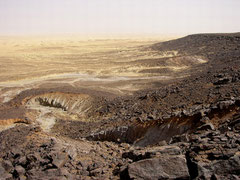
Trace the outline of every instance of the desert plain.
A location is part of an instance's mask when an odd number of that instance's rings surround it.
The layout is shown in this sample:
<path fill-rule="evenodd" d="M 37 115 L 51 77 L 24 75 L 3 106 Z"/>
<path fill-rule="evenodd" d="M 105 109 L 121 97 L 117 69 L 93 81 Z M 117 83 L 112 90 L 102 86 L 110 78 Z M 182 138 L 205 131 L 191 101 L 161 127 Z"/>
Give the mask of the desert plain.
<path fill-rule="evenodd" d="M 240 161 L 239 156 L 239 127 L 240 109 L 239 32 L 230 34 L 203 34 L 189 35 L 185 37 L 123 38 L 85 38 L 74 36 L 62 37 L 0 37 L 0 174 L 2 179 L 199 179 L 236 178 L 239 174 Z"/>

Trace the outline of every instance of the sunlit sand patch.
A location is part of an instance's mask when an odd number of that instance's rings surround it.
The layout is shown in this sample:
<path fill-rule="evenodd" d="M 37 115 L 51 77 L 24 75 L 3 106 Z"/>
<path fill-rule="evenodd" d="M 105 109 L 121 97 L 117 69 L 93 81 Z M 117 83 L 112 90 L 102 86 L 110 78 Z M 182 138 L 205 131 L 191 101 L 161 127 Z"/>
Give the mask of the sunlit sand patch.
<path fill-rule="evenodd" d="M 122 75 L 126 75 L 124 76 L 106 76 L 108 77 L 78 73 L 69 73 L 59 74 L 55 74 L 44 76 L 37 78 L 26 79 L 17 81 L 12 81 L 0 83 L 1 86 L 11 87 L 15 87 L 20 85 L 23 86 L 30 85 L 35 83 L 51 81 L 51 82 L 62 83 L 70 83 L 78 81 L 93 81 L 112 82 L 121 81 L 138 80 L 151 79 L 151 77 L 147 77 L 141 76 L 140 78 L 138 73 L 132 72 L 133 68 L 129 70 L 123 70 L 125 69 L 120 70 L 120 72 L 116 70 L 116 74 Z M 15 91 L 5 92 L 7 93 L 1 96 L 4 96 L 14 94 L 16 95 L 22 91 L 18 90 L 20 91 L 14 92 Z M 162 76 L 158 76 L 160 80 Z M 72 78 L 72 80 L 68 81 L 70 80 L 67 78 Z M 154 76 L 153 79 L 154 79 L 158 78 Z M 66 82 L 64 79 L 65 77 L 67 80 Z M 60 79 L 59 81 L 57 80 Z"/>
<path fill-rule="evenodd" d="M 29 109 L 36 110 L 36 116 L 37 114 L 36 120 L 38 124 L 39 122 L 40 127 L 46 132 L 50 132 L 51 128 L 53 127 L 56 122 L 56 120 L 54 116 L 52 115 L 49 116 L 48 114 L 55 110 L 54 108 L 45 107 L 38 105 L 40 106 L 35 105 L 37 106 L 31 106 L 31 109 L 29 106 Z"/>
<path fill-rule="evenodd" d="M 55 125 L 56 121 L 57 120 L 53 117 L 47 117 L 49 118 L 45 117 L 41 117 L 43 116 L 40 117 L 36 119 L 40 124 L 40 127 L 44 130 L 42 131 L 49 132 L 50 132 L 51 128 Z"/>
<path fill-rule="evenodd" d="M 198 62 L 202 64 L 203 63 L 207 63 L 209 61 L 205 60 L 207 59 L 197 58 Z"/>
<path fill-rule="evenodd" d="M 18 88 L 16 89 L 10 90 L 5 92 L 0 95 L 0 99 L 2 99 L 2 103 L 4 103 L 8 102 L 13 99 L 13 98 L 19 94 L 23 91 L 28 89 L 30 88 Z"/>
<path fill-rule="evenodd" d="M 86 114 L 91 108 L 92 98 L 89 96 L 85 94 L 81 94 L 61 93 L 47 93 L 39 95 L 33 97 L 25 103 L 26 108 L 35 112 L 32 115 L 34 114 L 36 121 L 45 132 L 51 132 L 52 127 L 54 126 L 58 118 L 59 119 L 68 121 L 71 120 L 83 120 L 85 116 L 85 112 Z"/>
<path fill-rule="evenodd" d="M 114 70 L 112 71 L 116 73 L 116 74 L 137 76 L 142 76 L 144 75 L 139 72 L 145 69 L 154 69 L 152 70 L 157 69 L 166 69 L 166 68 L 170 70 L 176 71 L 180 70 L 184 70 L 188 68 L 188 66 L 155 66 L 151 67 L 141 66 L 127 66 L 123 68 L 119 70 L 119 69 Z"/>
<path fill-rule="evenodd" d="M 66 39 L 68 38 L 21 39 L 5 39 L 5 45 L 0 43 L 0 61 L 1 65 L 0 70 L 0 87 L 16 88 L 5 92 L 1 91 L 0 100 L 3 104 L 11 100 L 23 91 L 29 89 L 41 87 L 45 84 L 51 86 L 58 85 L 82 88 L 101 89 L 120 94 L 133 92 L 143 88 L 144 83 L 149 83 L 157 80 L 162 81 L 174 78 L 175 74 L 192 67 L 192 65 L 207 62 L 204 58 L 187 56 L 181 58 L 178 51 L 155 51 L 149 48 L 153 43 L 162 41 L 158 39 L 150 40 L 134 39 L 122 39 L 86 40 L 74 38 Z M 161 65 L 162 57 L 164 62 L 162 66 Z"/>
<path fill-rule="evenodd" d="M 17 125 L 15 124 L 12 124 L 10 125 L 1 126 L 0 124 L 0 132 L 13 128 Z"/>
<path fill-rule="evenodd" d="M 16 123 L 28 123 L 27 120 L 20 119 L 16 118 L 17 119 L 0 119 L 0 132 L 11 128 L 15 127 Z"/>
<path fill-rule="evenodd" d="M 37 78 L 45 76 L 50 76 L 53 74 L 60 74 L 77 72 L 86 73 L 86 71 L 90 71 L 94 72 L 100 69 L 106 69 L 114 67 L 114 62 L 127 62 L 147 58 L 159 58 L 169 56 L 175 56 L 177 52 L 166 52 L 159 54 L 155 51 L 144 49 L 155 42 L 162 41 L 159 39 L 152 40 L 132 39 L 121 39 L 117 40 L 105 39 L 100 41 L 96 40 L 84 40 L 76 38 L 49 38 L 39 39 L 29 38 L 23 39 L 19 38 L 13 39 L 14 38 L 4 39 L 5 45 L 0 43 L 0 55 L 1 53 L 0 61 L 1 65 L 0 70 L 0 82 L 7 82 L 17 80 L 29 79 L 30 77 Z"/>

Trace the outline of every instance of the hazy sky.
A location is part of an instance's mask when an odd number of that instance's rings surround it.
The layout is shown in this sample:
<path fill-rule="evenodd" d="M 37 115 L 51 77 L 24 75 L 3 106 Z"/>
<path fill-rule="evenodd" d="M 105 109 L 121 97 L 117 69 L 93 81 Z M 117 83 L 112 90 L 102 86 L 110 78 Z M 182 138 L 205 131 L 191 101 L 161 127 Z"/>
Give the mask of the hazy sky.
<path fill-rule="evenodd" d="M 52 34 L 56 33 L 105 34 L 157 34 L 180 33 L 220 32 L 235 32 L 240 31 L 240 0 L 0 0 L 0 34 Z"/>

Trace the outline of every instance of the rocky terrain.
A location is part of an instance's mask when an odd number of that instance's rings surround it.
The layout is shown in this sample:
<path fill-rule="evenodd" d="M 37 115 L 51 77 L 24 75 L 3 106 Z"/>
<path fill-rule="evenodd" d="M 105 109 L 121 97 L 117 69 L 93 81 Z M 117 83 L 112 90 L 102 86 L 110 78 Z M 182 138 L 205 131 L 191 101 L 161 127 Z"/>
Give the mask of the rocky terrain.
<path fill-rule="evenodd" d="M 236 180 L 240 178 L 240 41 L 240 33 L 233 34 L 201 34 L 191 35 L 178 39 L 149 45 L 142 47 L 142 51 L 153 51 L 159 55 L 154 58 L 146 58 L 127 62 L 132 66 L 144 67 L 136 73 L 147 75 L 117 81 L 103 77 L 103 83 L 74 81 L 74 86 L 64 83 L 55 85 L 48 81 L 34 88 L 30 87 L 18 93 L 9 100 L 3 100 L 0 109 L 0 179 L 141 179 L 229 179 Z M 116 89 L 109 91 L 110 87 L 120 87 L 131 84 L 126 93 L 117 93 Z M 138 87 L 142 85 L 140 89 L 129 92 L 132 87 Z M 12 88 L 3 88 L 1 92 L 9 92 Z M 107 88 L 90 88 L 94 85 Z M 165 56 L 166 52 L 170 52 L 171 56 Z M 122 65 L 126 65 L 126 62 L 118 62 Z M 78 84 L 87 86 L 78 86 Z"/>

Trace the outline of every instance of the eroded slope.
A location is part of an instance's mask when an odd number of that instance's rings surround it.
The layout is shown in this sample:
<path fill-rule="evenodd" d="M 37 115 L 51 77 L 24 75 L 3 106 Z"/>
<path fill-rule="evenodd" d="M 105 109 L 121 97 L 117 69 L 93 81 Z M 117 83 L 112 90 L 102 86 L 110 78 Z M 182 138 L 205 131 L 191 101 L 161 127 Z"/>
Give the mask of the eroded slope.
<path fill-rule="evenodd" d="M 142 49 L 156 53 L 155 58 L 143 58 L 135 59 L 130 62 L 117 62 L 119 67 L 124 66 L 115 70 L 124 72 L 129 71 L 139 75 L 132 77 L 95 77 L 90 81 L 83 81 L 79 76 L 66 79 L 53 79 L 39 83 L 28 85 L 28 90 L 24 89 L 9 99 L 3 99 L 0 109 L 2 128 L 10 125 L 11 129 L 3 128 L 1 134 L 0 172 L 7 178 L 35 178 L 40 176 L 46 178 L 57 177 L 61 178 L 104 179 L 154 178 L 161 179 L 218 179 L 233 179 L 239 177 L 240 157 L 239 148 L 240 81 L 240 41 L 239 34 L 202 34 L 188 36 L 180 39 L 151 45 Z M 129 89 L 120 88 L 130 84 Z M 6 93 L 8 89 L 2 88 L 2 92 Z M 13 123 L 20 123 L 13 128 Z M 13 91 L 13 87 L 7 87 Z"/>

